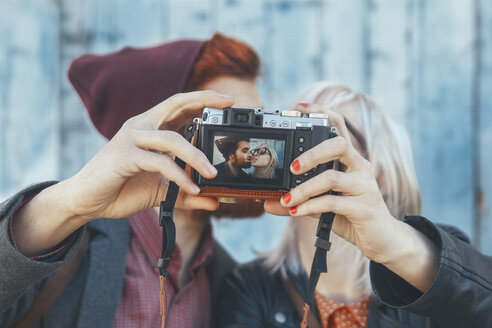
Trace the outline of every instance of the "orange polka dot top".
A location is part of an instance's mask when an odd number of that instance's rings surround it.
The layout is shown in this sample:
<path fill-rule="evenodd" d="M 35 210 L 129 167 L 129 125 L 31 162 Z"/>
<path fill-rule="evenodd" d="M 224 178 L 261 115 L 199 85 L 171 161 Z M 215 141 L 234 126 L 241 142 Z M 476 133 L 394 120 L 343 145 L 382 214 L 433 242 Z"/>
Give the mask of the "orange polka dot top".
<path fill-rule="evenodd" d="M 369 301 L 369 297 L 356 303 L 350 304 L 346 304 L 326 298 L 318 293 L 315 293 L 316 304 L 319 312 L 323 328 L 366 328 L 367 326 Z"/>

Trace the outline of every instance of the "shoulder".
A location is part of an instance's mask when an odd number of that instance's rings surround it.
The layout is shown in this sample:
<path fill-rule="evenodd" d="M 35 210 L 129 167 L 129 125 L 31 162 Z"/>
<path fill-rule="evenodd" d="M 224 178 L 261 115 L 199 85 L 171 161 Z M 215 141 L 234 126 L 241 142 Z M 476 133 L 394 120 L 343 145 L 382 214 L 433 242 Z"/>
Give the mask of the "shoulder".
<path fill-rule="evenodd" d="M 255 261 L 240 265 L 233 270 L 228 276 L 222 289 L 222 293 L 219 302 L 219 316 L 218 327 L 297 327 L 296 323 L 299 319 L 297 313 L 283 287 L 282 277 L 279 272 L 272 273 L 264 266 L 262 258 Z"/>

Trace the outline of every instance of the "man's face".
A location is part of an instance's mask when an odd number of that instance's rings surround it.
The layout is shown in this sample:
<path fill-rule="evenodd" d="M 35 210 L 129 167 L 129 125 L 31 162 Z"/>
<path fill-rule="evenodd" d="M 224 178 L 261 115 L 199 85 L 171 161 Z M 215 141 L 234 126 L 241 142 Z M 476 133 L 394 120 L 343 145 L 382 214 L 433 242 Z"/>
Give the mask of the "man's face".
<path fill-rule="evenodd" d="M 236 151 L 233 157 L 233 159 L 235 159 L 236 166 L 242 168 L 247 168 L 251 167 L 251 161 L 252 157 L 250 151 L 250 146 L 248 141 L 242 140 L 238 142 L 238 146 Z"/>

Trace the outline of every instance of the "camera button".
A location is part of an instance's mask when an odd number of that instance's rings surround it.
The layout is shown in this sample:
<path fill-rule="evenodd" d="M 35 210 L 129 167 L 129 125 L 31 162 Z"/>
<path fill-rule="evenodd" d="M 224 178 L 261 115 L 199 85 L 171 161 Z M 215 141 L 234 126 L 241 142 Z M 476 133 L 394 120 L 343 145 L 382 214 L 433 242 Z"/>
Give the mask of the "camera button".
<path fill-rule="evenodd" d="M 299 137 L 298 140 L 299 143 L 303 143 L 304 142 L 304 138 L 303 137 Z"/>
<path fill-rule="evenodd" d="M 270 120 L 270 126 L 275 127 L 276 125 L 276 121 L 272 120 L 271 122 Z"/>
<path fill-rule="evenodd" d="M 283 121 L 282 124 L 283 127 L 288 127 L 289 125 L 288 121 Z"/>
<path fill-rule="evenodd" d="M 301 178 L 297 178 L 295 181 L 296 184 L 301 184 L 302 183 L 302 179 Z"/>
<path fill-rule="evenodd" d="M 299 146 L 297 150 L 300 152 L 303 152 L 304 151 L 304 147 L 303 146 Z"/>

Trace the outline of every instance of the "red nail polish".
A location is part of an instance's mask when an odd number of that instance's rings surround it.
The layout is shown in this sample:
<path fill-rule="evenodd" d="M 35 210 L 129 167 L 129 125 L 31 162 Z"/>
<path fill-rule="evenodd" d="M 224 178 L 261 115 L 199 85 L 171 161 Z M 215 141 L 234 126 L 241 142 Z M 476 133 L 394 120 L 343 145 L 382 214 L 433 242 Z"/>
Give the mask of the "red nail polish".
<path fill-rule="evenodd" d="M 290 193 L 285 194 L 283 197 L 282 195 L 282 201 L 283 199 L 284 203 L 288 204 L 291 200 L 291 196 Z"/>
<path fill-rule="evenodd" d="M 297 206 L 292 207 L 290 209 L 290 213 L 292 214 L 296 214 L 297 210 Z"/>
<path fill-rule="evenodd" d="M 300 169 L 300 162 L 297 160 L 295 160 L 291 165 L 294 170 L 297 171 Z"/>
<path fill-rule="evenodd" d="M 310 105 L 307 103 L 299 103 L 299 105 L 305 108 L 306 108 Z"/>

